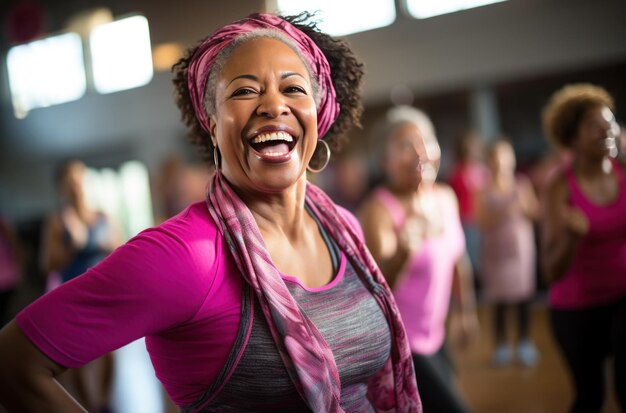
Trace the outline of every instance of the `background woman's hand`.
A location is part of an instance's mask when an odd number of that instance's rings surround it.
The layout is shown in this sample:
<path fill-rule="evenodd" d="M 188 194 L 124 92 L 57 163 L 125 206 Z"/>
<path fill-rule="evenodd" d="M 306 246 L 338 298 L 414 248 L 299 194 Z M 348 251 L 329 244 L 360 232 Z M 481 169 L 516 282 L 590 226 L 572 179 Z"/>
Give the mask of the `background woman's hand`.
<path fill-rule="evenodd" d="M 406 220 L 404 226 L 399 230 L 398 237 L 398 248 L 402 249 L 410 253 L 418 250 L 422 245 L 424 237 L 424 220 L 420 217 L 416 215 L 409 215 Z"/>
<path fill-rule="evenodd" d="M 585 235 L 589 230 L 589 221 L 583 211 L 578 208 L 573 208 L 566 205 L 563 209 L 563 216 L 566 227 L 573 232 L 578 235 Z"/>
<path fill-rule="evenodd" d="M 465 350 L 478 340 L 480 333 L 480 326 L 477 315 L 475 310 L 465 310 L 457 313 L 456 317 L 453 316 L 451 322 L 451 334 L 455 343 L 461 350 Z"/>
<path fill-rule="evenodd" d="M 62 223 L 64 227 L 70 235 L 71 245 L 76 249 L 81 249 L 87 242 L 89 228 L 87 226 L 80 218 L 76 212 L 71 208 L 64 208 L 60 215 Z"/>

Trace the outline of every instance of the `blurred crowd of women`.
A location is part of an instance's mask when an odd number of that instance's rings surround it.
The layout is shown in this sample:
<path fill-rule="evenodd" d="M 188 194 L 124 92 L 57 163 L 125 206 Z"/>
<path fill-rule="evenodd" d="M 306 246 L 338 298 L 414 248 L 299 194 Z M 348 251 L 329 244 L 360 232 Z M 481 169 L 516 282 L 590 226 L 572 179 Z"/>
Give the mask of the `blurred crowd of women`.
<path fill-rule="evenodd" d="M 615 388 L 622 407 L 626 406 L 626 173 L 626 131 L 616 122 L 614 101 L 606 90 L 591 84 L 573 84 L 556 91 L 543 110 L 544 132 L 553 149 L 541 164 L 523 174 L 518 171 L 514 142 L 503 136 L 485 138 L 471 131 L 458 138 L 456 148 L 440 148 L 435 127 L 426 113 L 411 106 L 398 106 L 387 111 L 370 155 L 361 151 L 344 154 L 317 178 L 337 203 L 357 214 L 363 229 L 366 243 L 393 292 L 406 329 L 423 406 L 426 412 L 471 412 L 454 380 L 454 369 L 447 349 L 450 340 L 469 346 L 479 333 L 492 335 L 492 365 L 502 368 L 515 361 L 528 368 L 542 361 L 531 334 L 531 306 L 539 304 L 549 307 L 552 332 L 568 367 L 574 395 L 570 412 L 599 412 L 605 396 L 605 361 L 610 357 L 614 362 Z M 85 165 L 75 159 L 60 166 L 56 181 L 60 206 L 44 220 L 38 256 L 25 255 L 17 229 L 6 219 L 0 219 L 0 324 L 5 324 L 20 308 L 17 294 L 28 260 L 37 260 L 48 289 L 72 279 L 109 254 L 121 241 L 114 222 L 86 204 L 81 186 Z M 159 222 L 178 213 L 189 203 L 202 199 L 210 171 L 185 164 L 177 157 L 168 158 L 155 179 L 155 207 Z M 63 384 L 92 411 L 107 412 L 114 364 L 110 355 L 65 375 Z M 455 162 L 445 177 L 439 176 L 442 151 L 455 151 Z M 488 306 L 491 322 L 478 328 L 477 303 Z M 516 342 L 511 348 L 507 338 L 514 327 Z M 84 384 L 89 381 L 98 383 L 96 387 Z"/>

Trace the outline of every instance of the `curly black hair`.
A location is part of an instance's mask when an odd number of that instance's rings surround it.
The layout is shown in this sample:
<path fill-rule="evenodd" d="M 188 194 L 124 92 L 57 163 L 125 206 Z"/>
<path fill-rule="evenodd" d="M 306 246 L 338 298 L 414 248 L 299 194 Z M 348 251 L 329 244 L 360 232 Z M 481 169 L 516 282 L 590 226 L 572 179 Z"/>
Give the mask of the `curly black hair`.
<path fill-rule="evenodd" d="M 360 118 L 363 110 L 361 98 L 361 85 L 364 72 L 363 65 L 356 57 L 345 40 L 335 39 L 319 30 L 315 21 L 312 20 L 313 14 L 306 12 L 293 16 L 279 16 L 303 32 L 312 39 L 327 58 L 331 71 L 331 76 L 340 108 L 339 115 L 324 138 L 331 148 L 336 151 L 340 150 L 347 142 L 346 132 L 353 126 L 361 127 Z M 198 48 L 207 38 L 198 43 L 195 47 L 188 49 L 184 56 L 172 67 L 176 103 L 180 110 L 182 119 L 189 129 L 189 140 L 197 146 L 208 163 L 213 164 L 213 144 L 210 136 L 201 126 L 196 117 L 192 103 L 187 82 L 188 66 L 193 55 Z"/>
<path fill-rule="evenodd" d="M 566 85 L 554 93 L 550 98 L 542 113 L 543 126 L 546 136 L 555 146 L 568 148 L 571 147 L 581 121 L 586 112 L 591 108 L 599 106 L 608 106 L 613 112 L 614 108 L 614 102 L 612 96 L 603 88 L 599 86 L 587 83 L 579 83 Z"/>

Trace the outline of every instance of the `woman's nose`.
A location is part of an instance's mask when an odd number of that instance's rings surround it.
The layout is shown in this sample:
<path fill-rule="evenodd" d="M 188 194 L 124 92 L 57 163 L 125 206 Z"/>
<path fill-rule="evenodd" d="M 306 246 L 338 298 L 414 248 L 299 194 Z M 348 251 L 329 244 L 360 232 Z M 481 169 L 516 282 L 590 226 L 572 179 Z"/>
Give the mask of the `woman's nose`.
<path fill-rule="evenodd" d="M 286 98 L 279 90 L 272 90 L 270 91 L 265 91 L 260 97 L 260 103 L 257 109 L 257 114 L 271 118 L 275 118 L 289 113 L 290 109 L 286 102 Z"/>

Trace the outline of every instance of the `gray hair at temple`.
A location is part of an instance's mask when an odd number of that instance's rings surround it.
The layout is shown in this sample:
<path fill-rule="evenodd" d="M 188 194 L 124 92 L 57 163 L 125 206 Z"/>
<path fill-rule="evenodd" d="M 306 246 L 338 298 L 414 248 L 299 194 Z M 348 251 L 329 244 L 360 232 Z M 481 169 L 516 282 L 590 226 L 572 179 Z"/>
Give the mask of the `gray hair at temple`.
<path fill-rule="evenodd" d="M 369 161 L 371 171 L 374 177 L 372 181 L 382 181 L 385 175 L 383 166 L 385 162 L 389 139 L 396 129 L 406 124 L 413 124 L 419 129 L 429 150 L 436 151 L 441 154 L 433 123 L 428 115 L 423 111 L 414 107 L 405 105 L 399 105 L 390 108 L 382 119 L 378 121 L 372 129 L 371 140 L 371 153 Z"/>
<path fill-rule="evenodd" d="M 304 64 L 307 70 L 311 83 L 314 99 L 317 107 L 320 102 L 320 93 L 318 80 L 314 75 L 309 63 L 304 56 L 293 40 L 283 33 L 274 29 L 256 29 L 249 32 L 243 33 L 239 35 L 229 44 L 220 51 L 216 58 L 207 80 L 205 88 L 204 103 L 206 112 L 209 116 L 215 113 L 216 108 L 215 95 L 217 82 L 220 75 L 225 64 L 236 49 L 248 41 L 260 38 L 269 38 L 281 41 L 293 50 Z"/>
<path fill-rule="evenodd" d="M 386 139 L 397 127 L 407 123 L 411 123 L 416 125 L 425 138 L 432 138 L 436 139 L 435 130 L 433 123 L 427 114 L 421 110 L 411 106 L 401 105 L 389 109 L 385 117 L 384 134 Z"/>

